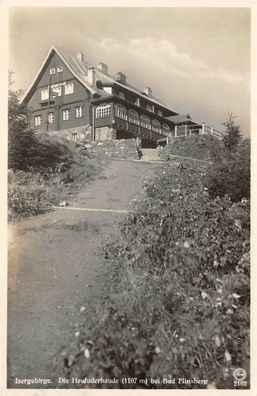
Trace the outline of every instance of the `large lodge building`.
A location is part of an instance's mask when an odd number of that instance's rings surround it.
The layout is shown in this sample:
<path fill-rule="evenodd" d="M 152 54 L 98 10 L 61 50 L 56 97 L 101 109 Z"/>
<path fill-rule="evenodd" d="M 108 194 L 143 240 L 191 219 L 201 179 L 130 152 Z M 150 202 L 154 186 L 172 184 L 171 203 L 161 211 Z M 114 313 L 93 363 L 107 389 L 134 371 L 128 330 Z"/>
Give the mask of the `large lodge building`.
<path fill-rule="evenodd" d="M 199 133 L 201 126 L 191 120 L 190 115 L 180 115 L 168 107 L 152 94 L 152 90 L 148 87 L 141 91 L 129 84 L 124 73 L 118 72 L 116 77 L 110 75 L 106 64 L 100 63 L 96 68 L 87 62 L 82 52 L 75 57 L 60 49 L 52 47 L 32 84 L 22 99 L 22 103 L 26 106 L 30 127 L 36 131 L 42 131 L 67 137 L 76 140 L 90 141 L 94 140 L 99 141 L 115 139 L 140 138 L 144 147 L 155 147 L 158 141 L 164 140 L 168 137 L 184 134 Z"/>

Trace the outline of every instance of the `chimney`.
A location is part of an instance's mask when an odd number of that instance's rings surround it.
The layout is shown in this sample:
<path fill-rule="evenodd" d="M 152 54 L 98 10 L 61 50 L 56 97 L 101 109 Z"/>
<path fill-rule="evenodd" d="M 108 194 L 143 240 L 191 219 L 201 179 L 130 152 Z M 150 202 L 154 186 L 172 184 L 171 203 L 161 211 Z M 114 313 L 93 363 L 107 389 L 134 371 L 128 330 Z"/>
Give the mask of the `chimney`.
<path fill-rule="evenodd" d="M 152 89 L 150 87 L 146 87 L 144 90 L 144 92 L 147 96 L 152 97 Z"/>
<path fill-rule="evenodd" d="M 90 85 L 95 85 L 95 70 L 93 66 L 90 66 L 88 69 L 87 79 Z"/>
<path fill-rule="evenodd" d="M 100 71 L 106 75 L 108 75 L 108 66 L 104 63 L 100 62 L 102 63 L 99 63 L 97 67 Z"/>
<path fill-rule="evenodd" d="M 126 75 L 124 73 L 120 72 L 118 72 L 116 77 L 116 81 L 117 81 L 123 84 L 126 84 Z"/>
<path fill-rule="evenodd" d="M 81 50 L 77 55 L 77 59 L 81 61 L 81 62 L 85 62 L 85 56 L 83 52 Z"/>

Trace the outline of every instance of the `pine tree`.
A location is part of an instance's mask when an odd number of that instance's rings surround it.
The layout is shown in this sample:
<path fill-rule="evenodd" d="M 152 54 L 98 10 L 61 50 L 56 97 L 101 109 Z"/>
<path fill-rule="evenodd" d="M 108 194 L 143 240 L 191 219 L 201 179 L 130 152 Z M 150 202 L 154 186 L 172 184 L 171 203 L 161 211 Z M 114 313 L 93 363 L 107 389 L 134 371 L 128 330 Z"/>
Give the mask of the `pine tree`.
<path fill-rule="evenodd" d="M 225 148 L 228 152 L 229 156 L 230 159 L 232 154 L 232 153 L 236 151 L 240 143 L 242 138 L 241 134 L 240 127 L 235 121 L 235 116 L 232 115 L 234 114 L 229 114 L 228 119 L 223 124 L 226 128 L 224 137 L 223 138 L 223 143 L 225 147 Z"/>

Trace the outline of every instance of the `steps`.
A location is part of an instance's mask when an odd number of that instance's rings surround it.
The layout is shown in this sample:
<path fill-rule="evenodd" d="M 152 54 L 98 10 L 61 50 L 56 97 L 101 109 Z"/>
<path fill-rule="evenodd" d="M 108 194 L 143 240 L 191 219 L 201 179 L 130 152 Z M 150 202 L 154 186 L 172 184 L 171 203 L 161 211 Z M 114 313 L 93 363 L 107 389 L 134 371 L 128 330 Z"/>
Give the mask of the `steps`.
<path fill-rule="evenodd" d="M 141 159 L 141 160 L 146 161 L 161 161 L 161 159 L 159 155 L 159 150 L 156 148 L 144 148 L 142 149 L 143 155 Z"/>
<path fill-rule="evenodd" d="M 93 142 L 91 145 L 91 152 L 95 152 L 109 157 L 111 158 L 120 159 L 127 159 L 138 160 L 139 158 L 138 153 L 136 147 L 136 142 L 134 138 L 130 139 L 108 140 L 100 142 Z"/>

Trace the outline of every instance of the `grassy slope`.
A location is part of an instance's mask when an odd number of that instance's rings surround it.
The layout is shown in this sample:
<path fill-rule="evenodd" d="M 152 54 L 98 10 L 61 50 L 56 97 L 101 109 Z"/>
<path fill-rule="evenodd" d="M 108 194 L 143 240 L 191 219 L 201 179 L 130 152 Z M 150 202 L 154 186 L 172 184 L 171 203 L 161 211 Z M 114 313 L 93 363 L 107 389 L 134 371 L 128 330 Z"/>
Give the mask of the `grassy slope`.
<path fill-rule="evenodd" d="M 104 164 L 109 160 L 97 152 L 93 154 L 89 150 L 82 152 L 74 143 L 57 138 L 44 138 L 45 146 L 50 156 L 52 147 L 51 142 L 54 142 L 61 147 L 65 147 L 65 155 L 60 160 L 60 166 L 65 165 L 66 170 L 58 171 L 58 169 L 50 169 L 46 167 L 43 169 L 37 170 L 32 168 L 26 171 L 15 171 L 9 170 L 8 179 L 8 189 L 9 221 L 16 221 L 20 219 L 33 216 L 50 210 L 53 205 L 57 205 L 64 200 L 69 204 L 74 199 L 80 188 L 84 186 L 98 175 L 102 171 Z M 66 167 L 65 163 L 69 164 Z"/>
<path fill-rule="evenodd" d="M 180 156 L 189 157 L 197 159 L 207 160 L 210 159 L 210 149 L 215 145 L 220 145 L 220 142 L 215 138 L 211 136 L 207 135 L 197 135 L 185 138 L 184 137 L 180 138 L 174 139 L 174 141 L 164 148 L 162 152 L 162 156 L 165 154 L 177 155 Z"/>

